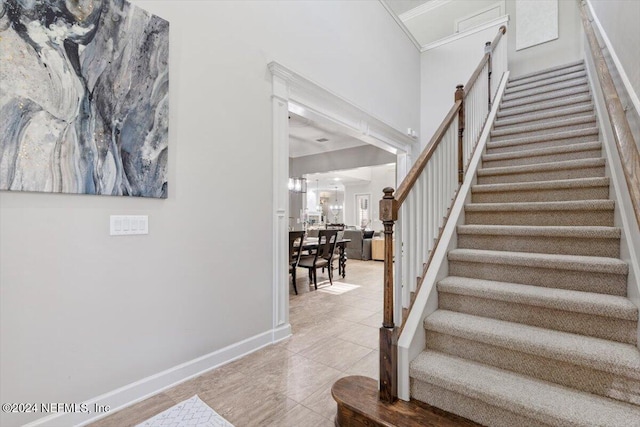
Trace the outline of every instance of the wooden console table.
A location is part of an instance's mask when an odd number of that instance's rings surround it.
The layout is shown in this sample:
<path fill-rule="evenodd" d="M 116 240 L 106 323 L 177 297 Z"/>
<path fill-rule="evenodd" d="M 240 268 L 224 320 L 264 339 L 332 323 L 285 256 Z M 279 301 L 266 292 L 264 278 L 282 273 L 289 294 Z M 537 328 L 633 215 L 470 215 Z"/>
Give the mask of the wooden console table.
<path fill-rule="evenodd" d="M 384 239 L 372 239 L 371 245 L 372 249 L 372 258 L 373 260 L 384 261 L 385 258 L 384 253 Z"/>

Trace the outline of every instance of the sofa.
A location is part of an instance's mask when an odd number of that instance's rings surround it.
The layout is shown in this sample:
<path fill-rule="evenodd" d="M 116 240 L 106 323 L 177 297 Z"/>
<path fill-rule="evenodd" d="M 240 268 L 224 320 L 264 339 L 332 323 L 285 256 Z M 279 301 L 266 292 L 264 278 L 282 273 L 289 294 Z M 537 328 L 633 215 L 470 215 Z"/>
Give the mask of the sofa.
<path fill-rule="evenodd" d="M 344 230 L 344 239 L 351 239 L 346 245 L 346 254 L 348 259 L 371 260 L 371 242 L 374 232 L 372 231 L 352 230 Z"/>

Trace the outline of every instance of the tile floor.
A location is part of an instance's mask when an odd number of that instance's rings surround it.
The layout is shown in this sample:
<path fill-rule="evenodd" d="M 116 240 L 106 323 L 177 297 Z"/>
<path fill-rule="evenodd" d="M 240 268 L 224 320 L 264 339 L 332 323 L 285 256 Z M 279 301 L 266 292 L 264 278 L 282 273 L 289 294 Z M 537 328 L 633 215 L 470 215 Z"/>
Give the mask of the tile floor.
<path fill-rule="evenodd" d="M 237 427 L 251 426 L 329 427 L 334 425 L 336 405 L 330 394 L 332 384 L 341 377 L 351 375 L 363 375 L 378 379 L 378 329 L 382 323 L 383 262 L 348 260 L 346 279 L 335 280 L 359 286 L 340 294 L 332 294 L 339 286 L 329 287 L 328 281 L 319 286 L 318 292 L 308 285 L 306 270 L 299 269 L 297 284 L 299 295 L 294 295 L 292 285 L 290 291 L 290 318 L 293 334 L 290 338 L 211 371 L 91 424 L 92 427 L 116 427 L 133 426 L 196 394 L 217 412 Z M 323 280 L 326 276 L 318 273 L 318 279 Z"/>

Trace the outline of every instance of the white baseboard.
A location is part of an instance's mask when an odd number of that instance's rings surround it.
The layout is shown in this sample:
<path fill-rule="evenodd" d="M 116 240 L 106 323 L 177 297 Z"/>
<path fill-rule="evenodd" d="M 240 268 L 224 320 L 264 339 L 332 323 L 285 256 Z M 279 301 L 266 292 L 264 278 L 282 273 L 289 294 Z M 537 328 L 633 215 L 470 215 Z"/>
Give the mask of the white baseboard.
<path fill-rule="evenodd" d="M 163 391 L 215 368 L 254 352 L 266 346 L 285 339 L 291 335 L 291 328 L 289 324 L 254 336 L 208 354 L 176 366 L 156 374 L 83 402 L 91 409 L 97 406 L 109 406 L 109 412 L 103 413 L 65 413 L 53 414 L 39 419 L 24 426 L 29 427 L 84 426 L 148 398 Z"/>
<path fill-rule="evenodd" d="M 290 323 L 272 330 L 272 343 L 276 343 L 285 339 L 291 336 L 292 335 Z"/>

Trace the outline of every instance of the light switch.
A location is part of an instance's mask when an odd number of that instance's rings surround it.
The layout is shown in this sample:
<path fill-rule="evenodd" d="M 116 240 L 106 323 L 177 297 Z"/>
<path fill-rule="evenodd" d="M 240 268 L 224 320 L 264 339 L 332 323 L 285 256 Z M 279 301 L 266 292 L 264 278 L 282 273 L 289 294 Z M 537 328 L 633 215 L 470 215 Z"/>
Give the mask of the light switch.
<path fill-rule="evenodd" d="M 110 215 L 110 235 L 125 235 L 144 234 L 148 234 L 148 215 Z"/>

